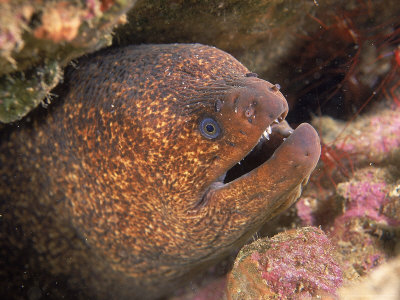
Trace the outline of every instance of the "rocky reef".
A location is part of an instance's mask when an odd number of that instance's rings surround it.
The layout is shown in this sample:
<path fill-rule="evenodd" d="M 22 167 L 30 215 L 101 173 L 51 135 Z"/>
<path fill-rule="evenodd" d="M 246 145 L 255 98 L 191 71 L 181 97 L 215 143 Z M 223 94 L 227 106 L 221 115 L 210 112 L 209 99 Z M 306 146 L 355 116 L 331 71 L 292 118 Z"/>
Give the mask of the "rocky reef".
<path fill-rule="evenodd" d="M 345 300 L 349 299 L 356 300 L 368 300 L 372 299 L 383 300 L 394 300 L 399 299 L 400 295 L 400 257 L 398 257 L 377 268 L 359 282 L 349 285 L 339 289 L 339 298 Z"/>
<path fill-rule="evenodd" d="M 83 55 L 111 45 L 111 33 L 115 26 L 126 21 L 123 14 L 134 5 L 135 1 L 100 1 L 96 0 L 68 1 L 57 0 L 51 1 L 6 1 L 0 2 L 0 122 L 5 123 L 19 120 L 40 103 L 47 104 L 54 95 L 49 92 L 63 79 L 63 69 L 73 59 Z"/>
<path fill-rule="evenodd" d="M 228 299 L 289 299 L 295 296 L 301 298 L 320 297 L 325 294 L 335 294 L 336 289 L 341 285 L 343 280 L 341 267 L 335 258 L 334 249 L 332 244 L 321 229 L 310 227 L 305 227 L 295 230 L 295 229 L 280 233 L 269 239 L 260 239 L 242 248 L 237 257 L 233 269 L 228 276 Z"/>

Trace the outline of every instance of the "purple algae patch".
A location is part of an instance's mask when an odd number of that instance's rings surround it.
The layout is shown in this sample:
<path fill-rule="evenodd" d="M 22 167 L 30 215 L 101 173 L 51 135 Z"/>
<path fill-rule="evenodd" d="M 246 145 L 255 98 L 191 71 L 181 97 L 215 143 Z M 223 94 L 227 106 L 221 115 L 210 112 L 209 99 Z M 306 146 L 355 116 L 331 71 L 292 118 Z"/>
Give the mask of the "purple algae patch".
<path fill-rule="evenodd" d="M 346 210 L 340 219 L 357 218 L 363 217 L 368 218 L 377 222 L 382 222 L 391 225 L 397 225 L 398 221 L 392 219 L 381 213 L 383 206 L 388 202 L 387 193 L 387 185 L 383 182 L 371 182 L 366 180 L 364 181 L 350 182 L 342 184 L 340 186 L 342 196 L 347 199 Z"/>
<path fill-rule="evenodd" d="M 257 261 L 262 272 L 262 278 L 266 280 L 271 290 L 279 296 L 286 299 L 316 296 L 322 292 L 333 295 L 335 295 L 337 289 L 342 283 L 342 271 L 335 259 L 333 254 L 334 250 L 330 241 L 321 229 L 314 228 L 307 228 L 296 231 L 294 235 L 288 232 L 282 234 L 289 234 L 289 238 L 284 237 L 284 240 L 280 240 L 274 237 L 269 245 L 269 249 L 263 253 L 253 253 L 252 259 Z"/>

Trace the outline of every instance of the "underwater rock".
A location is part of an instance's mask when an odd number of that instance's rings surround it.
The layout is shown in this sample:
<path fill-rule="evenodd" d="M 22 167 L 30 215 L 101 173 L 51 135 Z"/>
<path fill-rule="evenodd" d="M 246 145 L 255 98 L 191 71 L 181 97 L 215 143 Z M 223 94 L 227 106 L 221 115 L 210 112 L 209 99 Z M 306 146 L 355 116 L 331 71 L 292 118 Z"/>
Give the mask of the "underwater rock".
<path fill-rule="evenodd" d="M 339 291 L 339 298 L 342 300 L 396 300 L 400 299 L 400 255 L 396 258 L 391 260 L 375 269 L 367 276 L 360 281 L 343 287 Z"/>
<path fill-rule="evenodd" d="M 228 299 L 289 299 L 306 297 L 334 296 L 338 287 L 342 285 L 342 270 L 335 257 L 334 247 L 322 230 L 311 227 L 299 228 L 280 233 L 271 238 L 260 239 L 242 248 L 235 262 L 233 269 L 228 276 Z"/>
<path fill-rule="evenodd" d="M 350 181 L 338 184 L 337 193 L 342 196 L 345 200 L 343 209 L 344 213 L 336 221 L 343 222 L 347 219 L 358 218 L 366 218 L 376 222 L 394 226 L 400 225 L 400 215 L 393 215 L 391 216 L 385 215 L 385 210 L 382 208 L 389 203 L 389 191 L 393 189 L 395 186 L 388 184 L 390 174 L 384 174 L 384 169 L 379 170 L 369 167 L 357 171 Z"/>
<path fill-rule="evenodd" d="M 63 76 L 62 70 L 58 62 L 54 60 L 42 66 L 37 66 L 33 72 L 34 73 L 31 77 L 21 72 L 10 75 L 4 76 L 0 82 L 0 121 L 5 123 L 15 121 L 23 117 L 40 104 L 45 108 L 51 101 L 52 95 L 49 94 L 52 89 L 62 80 Z"/>
<path fill-rule="evenodd" d="M 337 216 L 343 213 L 342 202 L 336 200 L 338 195 L 343 196 L 345 182 L 349 182 L 354 192 L 358 190 L 360 194 L 365 194 L 364 200 L 370 202 L 358 205 L 361 207 L 365 205 L 371 207 L 373 201 L 378 201 L 373 205 L 377 211 L 383 208 L 381 200 L 388 197 L 389 191 L 400 177 L 399 167 L 400 163 L 400 141 L 398 137 L 400 133 L 400 108 L 394 103 L 383 103 L 373 107 L 369 112 L 359 116 L 353 120 L 345 122 L 328 117 L 315 117 L 312 122 L 319 132 L 322 138 L 322 149 L 321 158 L 311 178 L 311 184 L 306 190 L 301 199 L 296 203 L 297 215 L 301 219 L 299 224 L 316 226 L 320 225 L 329 226 Z M 351 182 L 353 181 L 359 182 L 354 186 Z M 372 190 L 376 191 L 375 195 L 371 194 Z M 357 171 L 363 167 L 365 171 Z M 341 191 L 337 190 L 341 185 Z M 396 193 L 392 192 L 392 196 Z M 379 199 L 375 199 L 376 195 Z"/>
<path fill-rule="evenodd" d="M 400 125 L 400 108 L 394 103 L 390 103 L 391 107 L 384 103 L 376 106 L 369 112 L 346 124 L 328 117 L 316 118 L 313 123 L 319 129 L 323 142 L 322 158 L 303 197 L 296 203 L 297 215 L 303 225 L 323 226 L 336 247 L 346 279 L 351 280 L 367 275 L 376 267 L 395 255 L 394 250 L 399 246 L 400 210 L 399 192 L 400 174 L 399 170 L 400 160 L 400 147 L 399 143 Z"/>
<path fill-rule="evenodd" d="M 73 59 L 111 44 L 111 32 L 114 26 L 123 21 L 122 16 L 136 2 L 123 0 L 109 1 L 102 1 L 98 0 L 69 2 L 61 0 L 53 1 L 16 1 L 4 0 L 0 4 L 0 122 L 6 123 L 18 120 L 25 116 L 29 111 L 51 96 L 50 91 L 62 78 L 62 69 Z"/>
<path fill-rule="evenodd" d="M 230 53 L 237 57 L 250 69 L 257 73 L 262 73 L 268 70 L 270 75 L 274 73 L 279 60 L 283 58 L 290 50 L 298 35 L 309 30 L 318 28 L 319 24 L 307 16 L 308 13 L 312 14 L 317 10 L 314 1 L 305 2 L 272 0 L 259 0 L 245 1 L 231 0 L 219 1 L 215 0 L 209 1 L 199 0 L 189 1 L 171 1 L 167 3 L 159 0 L 155 1 L 139 0 L 135 6 L 128 14 L 128 23 L 118 28 L 115 33 L 114 44 L 118 45 L 150 43 L 196 42 L 213 45 Z"/>
<path fill-rule="evenodd" d="M 179 295 L 168 297 L 168 300 L 226 300 L 226 276 L 217 278 L 213 277 L 206 278 L 206 282 L 201 282 L 201 284 L 192 283 L 185 288 L 177 292 Z"/>
<path fill-rule="evenodd" d="M 379 164 L 384 164 L 391 163 L 393 159 L 397 159 L 400 146 L 400 107 L 394 103 L 389 108 L 387 104 L 379 105 L 367 113 L 349 122 L 339 121 L 327 116 L 314 118 L 312 124 L 316 127 L 323 138 L 324 144 L 329 145 L 330 148 L 334 148 L 333 152 L 339 153 L 339 158 L 345 161 L 351 161 L 352 165 Z"/>
<path fill-rule="evenodd" d="M 338 184 L 337 192 L 341 197 L 337 198 L 338 204 L 342 206 L 343 213 L 336 217 L 333 224 L 329 229 L 332 240 L 337 247 L 337 251 L 342 259 L 345 273 L 351 278 L 356 273 L 360 276 L 367 274 L 374 268 L 384 262 L 393 255 L 393 249 L 397 247 L 399 237 L 397 233 L 400 223 L 400 202 L 395 198 L 390 196 L 390 191 L 396 187 L 396 181 L 389 169 L 372 167 L 367 167 L 356 171 L 356 172 L 350 181 Z"/>

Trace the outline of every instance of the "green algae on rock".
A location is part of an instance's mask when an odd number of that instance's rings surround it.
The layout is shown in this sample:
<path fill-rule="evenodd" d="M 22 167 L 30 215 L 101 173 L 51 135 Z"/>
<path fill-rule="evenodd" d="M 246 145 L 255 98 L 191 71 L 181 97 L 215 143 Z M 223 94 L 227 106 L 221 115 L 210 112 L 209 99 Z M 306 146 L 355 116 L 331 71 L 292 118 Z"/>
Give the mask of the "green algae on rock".
<path fill-rule="evenodd" d="M 1 257 L 7 257 L 10 264 L 1 269 L 3 295 L 27 294 L 20 286 L 21 282 L 32 282 L 46 293 L 52 278 L 60 286 L 67 286 L 66 295 L 81 298 L 153 299 L 166 294 L 206 266 L 219 259 L 233 247 L 241 244 L 264 222 L 290 206 L 299 196 L 320 155 L 319 136 L 309 124 L 302 124 L 292 133 L 286 129 L 286 139 L 279 145 L 270 146 L 268 139 L 281 134 L 283 120 L 287 114 L 287 103 L 277 86 L 258 78 L 230 55 L 216 48 L 195 44 L 133 46 L 103 51 L 83 60 L 67 76 L 67 88 L 59 101 L 50 107 L 43 115 L 2 132 L 0 158 L 2 228 L 1 233 Z M 230 175 L 230 182 L 224 181 L 225 174 L 248 154 L 256 156 L 260 146 L 275 149 L 272 156 L 261 159 L 258 164 L 244 174 Z"/>
<path fill-rule="evenodd" d="M 42 67 L 35 68 L 34 72 L 35 74 L 31 76 L 20 72 L 5 76 L 0 82 L 0 121 L 6 123 L 14 121 L 24 116 L 37 106 L 39 103 L 43 103 L 45 98 L 50 96 L 49 94 L 51 89 L 53 89 L 62 77 L 62 71 L 59 65 L 55 60 L 46 64 Z"/>
<path fill-rule="evenodd" d="M 111 31 L 115 25 L 121 22 L 121 18 L 128 9 L 133 6 L 136 1 L 117 0 L 113 1 L 64 1 L 60 0 L 48 1 L 14 1 L 4 0 L 0 4 L 0 122 L 6 123 L 18 120 L 25 116 L 31 109 L 35 107 L 49 95 L 50 91 L 62 78 L 60 70 L 73 59 L 87 53 L 95 51 L 111 44 Z M 36 74 L 48 74 L 44 77 Z M 47 80 L 52 77 L 51 83 Z M 17 80 L 17 85 L 12 81 Z M 56 72 L 56 76 L 50 75 Z"/>

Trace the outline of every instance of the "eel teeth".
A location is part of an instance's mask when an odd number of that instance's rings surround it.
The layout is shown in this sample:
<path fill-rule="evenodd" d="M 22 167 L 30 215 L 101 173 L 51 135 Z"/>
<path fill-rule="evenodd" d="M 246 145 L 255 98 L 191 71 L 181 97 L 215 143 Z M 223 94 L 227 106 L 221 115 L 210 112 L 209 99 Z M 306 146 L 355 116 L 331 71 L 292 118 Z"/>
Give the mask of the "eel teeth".
<path fill-rule="evenodd" d="M 272 132 L 271 126 L 267 126 L 269 127 L 263 132 L 263 136 L 268 140 L 269 140 L 269 134 L 273 133 Z"/>

